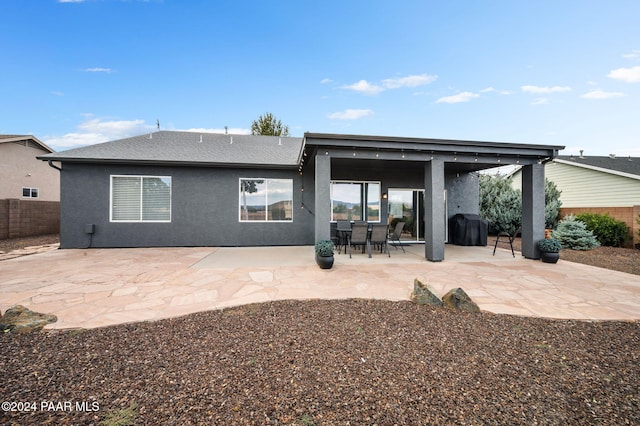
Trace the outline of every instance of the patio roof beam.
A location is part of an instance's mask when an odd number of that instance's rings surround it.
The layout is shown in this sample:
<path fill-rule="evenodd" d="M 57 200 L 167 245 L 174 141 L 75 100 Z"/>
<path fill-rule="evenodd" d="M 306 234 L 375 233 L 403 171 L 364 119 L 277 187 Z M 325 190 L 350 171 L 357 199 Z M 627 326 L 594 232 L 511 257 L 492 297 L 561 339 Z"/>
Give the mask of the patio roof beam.
<path fill-rule="evenodd" d="M 498 166 L 506 164 L 516 164 L 527 165 L 536 164 L 548 161 L 550 157 L 537 156 L 503 155 L 493 154 L 489 155 L 481 153 L 438 153 L 397 150 L 381 150 L 361 149 L 353 148 L 349 149 L 341 148 L 328 148 L 323 150 L 319 149 L 319 155 L 339 159 L 369 160 L 388 161 L 403 161 L 426 162 L 435 159 L 441 160 L 447 163 L 469 163 L 488 164 Z"/>

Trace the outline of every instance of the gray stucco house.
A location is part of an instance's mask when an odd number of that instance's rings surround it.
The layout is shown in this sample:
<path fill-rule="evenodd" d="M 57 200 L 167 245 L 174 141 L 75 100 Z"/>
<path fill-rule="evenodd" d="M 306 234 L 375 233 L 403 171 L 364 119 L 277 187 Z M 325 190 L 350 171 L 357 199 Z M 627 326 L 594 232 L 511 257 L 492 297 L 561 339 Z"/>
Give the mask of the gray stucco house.
<path fill-rule="evenodd" d="M 424 243 L 426 258 L 432 261 L 443 261 L 449 218 L 458 213 L 478 213 L 478 170 L 515 163 L 523 166 L 523 256 L 530 258 L 539 258 L 535 242 L 544 236 L 544 163 L 554 158 L 562 146 L 537 145 L 415 138 L 307 133 L 301 138 L 197 133 L 193 132 L 159 131 L 150 134 L 39 156 L 40 160 L 60 162 L 61 202 L 61 248 L 101 247 L 310 245 L 321 239 L 328 239 L 337 219 L 363 220 L 386 223 L 399 215 L 412 224 L 407 238 Z"/>

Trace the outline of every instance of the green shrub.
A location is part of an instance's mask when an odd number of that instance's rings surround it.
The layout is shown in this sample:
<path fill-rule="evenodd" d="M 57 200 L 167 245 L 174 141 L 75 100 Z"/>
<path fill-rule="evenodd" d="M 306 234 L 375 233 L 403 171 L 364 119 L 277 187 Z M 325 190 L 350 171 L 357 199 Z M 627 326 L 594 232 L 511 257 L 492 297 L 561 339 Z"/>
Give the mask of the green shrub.
<path fill-rule="evenodd" d="M 586 213 L 581 213 L 576 215 L 576 219 L 584 223 L 585 223 L 587 229 L 593 232 L 594 235 L 603 246 L 608 246 L 619 247 L 623 245 L 628 235 L 629 230 L 627 225 L 623 222 L 615 219 L 606 214 Z"/>
<path fill-rule="evenodd" d="M 507 232 L 512 235 L 521 225 L 522 209 L 522 204 L 520 191 L 515 189 L 511 185 L 511 181 L 500 176 L 481 175 L 479 180 L 480 192 L 480 214 L 489 224 L 489 229 L 490 233 Z"/>
<path fill-rule="evenodd" d="M 334 245 L 332 241 L 330 240 L 319 240 L 315 245 L 315 252 L 320 256 L 325 256 L 323 257 L 331 256 L 333 255 Z"/>
<path fill-rule="evenodd" d="M 540 240 L 538 243 L 538 247 L 541 251 L 548 252 L 558 252 L 561 250 L 562 246 L 558 240 L 552 238 L 548 238 L 546 239 Z"/>
<path fill-rule="evenodd" d="M 589 231 L 584 223 L 578 220 L 572 215 L 570 215 L 561 220 L 558 225 L 556 230 L 553 231 L 553 238 L 558 240 L 562 246 L 562 247 L 577 250 L 589 250 L 600 245 L 600 244 L 591 231 Z"/>
<path fill-rule="evenodd" d="M 555 229 L 558 223 L 560 214 L 560 210 L 562 203 L 560 199 L 561 191 L 558 190 L 554 182 L 545 179 L 545 228 L 550 229 Z"/>
<path fill-rule="evenodd" d="M 480 194 L 480 215 L 489 222 L 489 232 L 493 234 L 503 231 L 513 234 L 521 226 L 522 212 L 522 198 L 521 191 L 513 188 L 511 180 L 501 176 L 481 175 L 479 180 Z M 553 229 L 557 226 L 561 204 L 560 197 L 561 193 L 553 182 L 545 179 L 545 227 Z"/>

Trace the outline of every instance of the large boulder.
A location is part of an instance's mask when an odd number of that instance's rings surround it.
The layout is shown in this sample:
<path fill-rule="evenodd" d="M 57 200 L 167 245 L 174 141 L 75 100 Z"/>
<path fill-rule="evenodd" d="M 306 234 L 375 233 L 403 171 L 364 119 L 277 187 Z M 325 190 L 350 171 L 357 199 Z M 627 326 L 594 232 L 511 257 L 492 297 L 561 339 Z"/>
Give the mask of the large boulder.
<path fill-rule="evenodd" d="M 456 288 L 451 290 L 444 295 L 442 299 L 445 306 L 452 309 L 459 310 L 476 313 L 481 311 L 478 306 L 466 293 L 462 288 Z"/>
<path fill-rule="evenodd" d="M 57 322 L 57 317 L 54 315 L 45 314 L 34 312 L 21 305 L 17 305 L 8 309 L 7 309 L 4 315 L 0 317 L 0 331 L 10 331 L 18 333 L 26 333 L 40 331 L 47 324 Z"/>
<path fill-rule="evenodd" d="M 424 305 L 443 306 L 443 302 L 435 293 L 433 289 L 424 279 L 420 278 L 414 278 L 414 289 L 410 297 L 411 301 L 419 305 Z"/>

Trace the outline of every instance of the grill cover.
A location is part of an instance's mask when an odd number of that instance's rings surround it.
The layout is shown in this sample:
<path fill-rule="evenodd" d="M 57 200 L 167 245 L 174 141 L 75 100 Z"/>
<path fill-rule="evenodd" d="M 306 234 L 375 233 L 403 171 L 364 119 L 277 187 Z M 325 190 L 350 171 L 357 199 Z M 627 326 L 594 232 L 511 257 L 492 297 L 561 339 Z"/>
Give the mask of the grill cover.
<path fill-rule="evenodd" d="M 449 221 L 449 226 L 451 242 L 456 245 L 467 246 L 487 246 L 488 222 L 476 214 L 462 214 L 460 213 L 453 216 Z"/>

